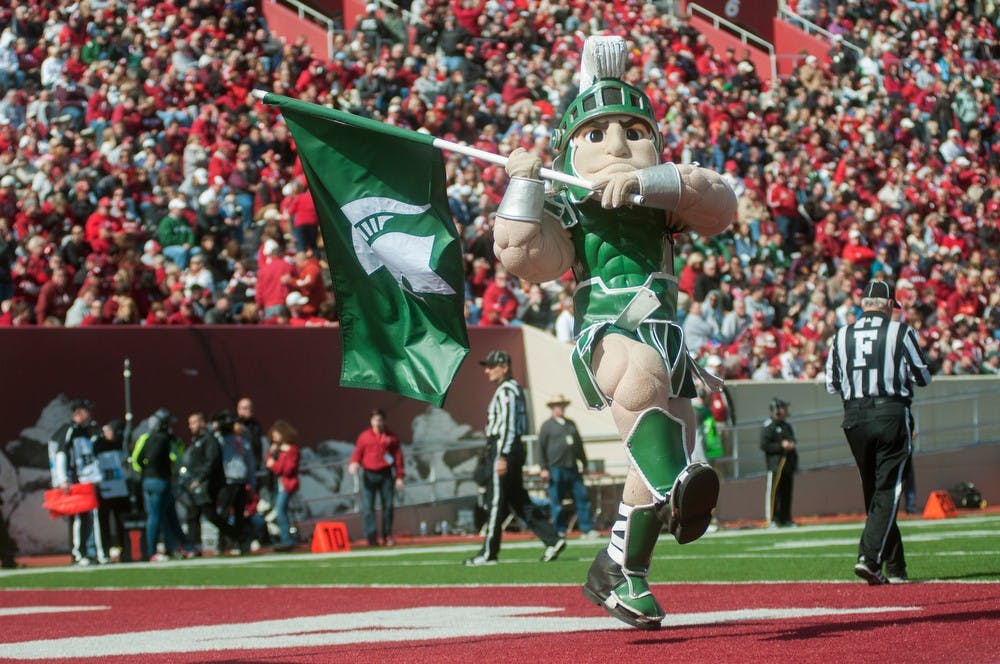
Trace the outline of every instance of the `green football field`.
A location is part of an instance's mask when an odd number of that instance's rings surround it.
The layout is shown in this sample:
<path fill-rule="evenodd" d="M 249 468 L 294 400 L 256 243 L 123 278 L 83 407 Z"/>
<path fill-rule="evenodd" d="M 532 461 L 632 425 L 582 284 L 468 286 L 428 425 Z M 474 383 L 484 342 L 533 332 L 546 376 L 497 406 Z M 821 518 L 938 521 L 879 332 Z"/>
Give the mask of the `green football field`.
<path fill-rule="evenodd" d="M 389 586 L 479 584 L 580 584 L 595 553 L 607 543 L 603 540 L 585 541 L 573 539 L 557 561 L 545 564 L 538 562 L 544 546 L 537 540 L 510 537 L 504 542 L 498 566 L 467 568 L 461 562 L 478 548 L 478 538 L 459 544 L 396 547 L 391 549 L 361 549 L 346 553 L 256 555 L 239 558 L 208 558 L 152 564 L 129 564 L 87 568 L 53 567 L 24 569 L 0 574 L 0 588 L 38 588 L 347 585 Z M 857 581 L 852 572 L 861 526 L 860 521 L 771 530 L 756 529 L 722 530 L 710 533 L 698 541 L 681 547 L 667 534 L 661 538 L 649 577 L 653 583 L 688 582 Z M 913 581 L 945 580 L 1000 581 L 1000 515 L 975 514 L 937 521 L 909 520 L 900 522 L 910 577 Z"/>

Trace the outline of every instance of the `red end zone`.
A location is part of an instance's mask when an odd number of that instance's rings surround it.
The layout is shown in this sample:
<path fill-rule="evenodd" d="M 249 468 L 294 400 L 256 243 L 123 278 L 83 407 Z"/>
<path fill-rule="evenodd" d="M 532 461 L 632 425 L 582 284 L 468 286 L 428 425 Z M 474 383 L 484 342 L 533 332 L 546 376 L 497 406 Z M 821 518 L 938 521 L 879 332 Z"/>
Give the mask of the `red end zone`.
<path fill-rule="evenodd" d="M 644 632 L 628 628 L 585 601 L 577 587 L 289 588 L 73 591 L 0 591 L 0 661 L 93 661 L 194 662 L 263 659 L 278 662 L 425 662 L 518 661 L 575 662 L 602 659 L 683 657 L 690 661 L 756 661 L 841 662 L 904 661 L 909 662 L 996 661 L 995 635 L 1000 624 L 1000 584 L 961 584 L 933 583 L 878 587 L 846 584 L 739 584 L 657 585 L 655 591 L 669 613 L 660 632 Z"/>

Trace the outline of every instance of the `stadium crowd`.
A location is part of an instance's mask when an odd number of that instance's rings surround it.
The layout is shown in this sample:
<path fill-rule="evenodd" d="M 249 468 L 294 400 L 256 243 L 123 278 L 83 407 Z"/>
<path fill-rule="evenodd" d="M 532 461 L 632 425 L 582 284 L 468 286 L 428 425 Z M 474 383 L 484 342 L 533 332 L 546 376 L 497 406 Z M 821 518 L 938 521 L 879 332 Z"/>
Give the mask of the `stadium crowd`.
<path fill-rule="evenodd" d="M 574 0 L 425 0 L 406 11 L 369 4 L 355 31 L 336 35 L 332 61 L 300 39 L 290 42 L 272 34 L 253 4 L 215 0 L 26 0 L 0 12 L 0 325 L 329 324 L 336 316 L 318 249 L 318 220 L 288 132 L 278 114 L 249 95 L 253 88 L 267 89 L 504 154 L 523 146 L 551 161 L 550 134 L 574 94 L 578 55 L 586 33 L 629 33 L 635 48 L 626 80 L 645 89 L 662 121 L 665 161 L 698 162 L 723 172 L 739 197 L 738 217 L 730 232 L 710 240 L 679 233 L 675 247 L 684 328 L 690 349 L 727 377 L 819 378 L 829 336 L 860 312 L 860 287 L 873 276 L 895 280 L 903 318 L 919 332 L 934 374 L 1000 373 L 1000 136 L 1000 75 L 997 7 L 991 0 L 844 2 L 800 0 L 790 7 L 836 35 L 827 58 L 802 55 L 792 76 L 766 84 L 741 52 L 716 52 L 704 36 L 656 5 L 631 0 L 599 3 Z M 571 312 L 572 274 L 552 284 L 521 284 L 496 266 L 490 225 L 507 180 L 502 168 L 458 155 L 447 155 L 448 202 L 467 249 L 467 322 L 477 325 L 535 325 L 567 339 Z"/>

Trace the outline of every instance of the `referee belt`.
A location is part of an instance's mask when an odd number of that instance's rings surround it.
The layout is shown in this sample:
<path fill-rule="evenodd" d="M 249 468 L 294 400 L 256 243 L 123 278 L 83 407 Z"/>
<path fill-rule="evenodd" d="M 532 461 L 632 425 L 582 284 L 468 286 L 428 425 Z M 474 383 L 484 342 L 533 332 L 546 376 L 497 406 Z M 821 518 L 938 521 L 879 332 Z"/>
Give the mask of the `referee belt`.
<path fill-rule="evenodd" d="M 865 397 L 843 401 L 845 409 L 855 409 L 868 408 L 893 404 L 899 404 L 905 406 L 910 406 L 912 400 L 904 397 L 890 396 L 885 397 L 881 396 L 877 397 Z"/>

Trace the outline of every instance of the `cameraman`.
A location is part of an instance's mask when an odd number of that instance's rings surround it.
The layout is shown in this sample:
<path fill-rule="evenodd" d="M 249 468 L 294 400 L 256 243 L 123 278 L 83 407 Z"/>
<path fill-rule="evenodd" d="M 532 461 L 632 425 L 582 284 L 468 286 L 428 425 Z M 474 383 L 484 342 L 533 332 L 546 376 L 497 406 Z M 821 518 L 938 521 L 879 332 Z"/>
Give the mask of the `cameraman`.
<path fill-rule="evenodd" d="M 180 471 L 180 481 L 189 498 L 190 505 L 187 515 L 187 534 L 197 552 L 201 552 L 201 517 L 205 518 L 218 529 L 221 543 L 223 536 L 239 541 L 239 533 L 228 521 L 219 514 L 217 503 L 220 490 L 225 481 L 223 471 L 220 446 L 221 434 L 214 430 L 209 431 L 204 413 L 196 412 L 189 414 L 188 423 L 191 439 L 184 454 Z"/>
<path fill-rule="evenodd" d="M 224 481 L 219 493 L 219 507 L 222 515 L 228 516 L 231 511 L 236 535 L 233 539 L 239 547 L 238 552 L 241 556 L 249 552 L 249 540 L 246 519 L 246 511 L 248 494 L 247 488 L 255 488 L 256 459 L 250 445 L 235 429 L 237 421 L 229 411 L 223 411 L 213 416 L 217 439 L 220 447 Z"/>

